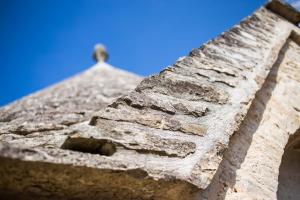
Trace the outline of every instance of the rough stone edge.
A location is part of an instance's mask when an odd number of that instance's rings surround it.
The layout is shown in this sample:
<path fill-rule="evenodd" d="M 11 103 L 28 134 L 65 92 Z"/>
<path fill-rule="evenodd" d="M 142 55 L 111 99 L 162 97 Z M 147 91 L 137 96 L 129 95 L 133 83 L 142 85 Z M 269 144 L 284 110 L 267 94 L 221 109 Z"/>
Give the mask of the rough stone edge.
<path fill-rule="evenodd" d="M 284 18 L 290 22 L 296 25 L 298 25 L 300 21 L 300 12 L 292 6 L 289 4 L 280 0 L 269 0 L 269 2 L 264 6 L 268 9 L 274 13 Z"/>
<path fill-rule="evenodd" d="M 257 85 L 258 86 L 256 92 L 252 96 L 247 104 L 248 105 L 242 105 L 240 109 L 241 112 L 237 114 L 235 118 L 236 122 L 231 128 L 231 129 L 227 131 L 232 133 L 231 135 L 238 130 L 248 111 L 254 99 L 256 94 L 262 87 L 271 69 L 275 63 L 278 57 L 280 51 L 292 33 L 294 29 L 290 28 L 289 29 L 287 25 L 288 30 L 284 30 L 281 36 L 279 36 L 274 45 L 271 49 L 269 54 L 265 60 L 266 61 L 263 65 L 268 67 L 265 67 L 266 71 L 258 72 L 257 75 L 262 77 L 261 78 Z M 215 170 L 209 172 L 205 171 L 200 174 L 194 174 L 192 173 L 190 178 L 196 178 L 192 176 L 198 175 L 196 177 L 203 177 L 205 185 L 200 178 L 196 184 L 196 185 L 202 189 L 206 189 L 209 185 L 219 166 L 223 158 L 223 154 L 226 150 L 227 147 L 223 148 L 224 144 L 220 144 L 216 149 L 211 149 L 209 153 L 206 153 L 200 161 L 195 167 L 195 169 L 200 168 L 203 164 L 207 163 L 206 160 L 212 160 L 213 163 L 215 163 Z M 230 139 L 228 138 L 228 144 Z M 214 156 L 213 158 L 212 153 Z"/>
<path fill-rule="evenodd" d="M 155 180 L 148 176 L 146 172 L 140 169 L 127 170 L 126 172 L 119 170 L 100 170 L 93 168 L 78 166 L 74 166 L 66 164 L 57 164 L 32 161 L 21 161 L 14 159 L 0 157 L 0 175 L 2 180 L 0 182 L 0 192 L 1 196 L 10 199 L 22 197 L 22 199 L 31 199 L 33 198 L 42 199 L 105 199 L 109 200 L 138 199 L 159 199 L 178 200 L 193 199 L 197 188 L 186 182 L 178 180 L 173 180 L 169 181 L 163 180 Z M 9 178 L 5 178 L 7 173 L 11 174 Z M 16 185 L 16 182 L 21 183 Z M 22 181 L 17 181 L 22 179 Z"/>

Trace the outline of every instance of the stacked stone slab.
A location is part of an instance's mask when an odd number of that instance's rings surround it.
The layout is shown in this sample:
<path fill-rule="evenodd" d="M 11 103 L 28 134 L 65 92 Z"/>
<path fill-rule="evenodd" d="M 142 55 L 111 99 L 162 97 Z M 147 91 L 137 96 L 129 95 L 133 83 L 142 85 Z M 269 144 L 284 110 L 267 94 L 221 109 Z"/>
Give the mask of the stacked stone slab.
<path fill-rule="evenodd" d="M 279 199 L 281 200 L 286 199 L 297 200 L 300 196 L 299 190 L 300 184 L 299 159 L 293 158 L 288 165 L 292 165 L 299 166 L 293 172 L 289 172 L 292 168 L 281 163 L 283 152 L 290 136 L 296 136 L 300 129 L 300 63 L 300 45 L 289 38 L 279 54 L 277 61 L 273 66 L 263 86 L 256 95 L 246 116 L 238 130 L 230 140 L 228 150 L 225 154 L 216 174 L 208 188 L 201 194 L 203 199 Z M 294 138 L 290 138 L 298 147 L 287 147 L 286 150 L 300 158 L 299 145 L 299 135 Z"/>
<path fill-rule="evenodd" d="M 294 134 L 300 126 L 299 110 L 300 78 L 300 50 L 299 46 L 300 30 L 295 24 L 300 23 L 300 14 L 290 6 L 278 1 L 272 1 L 235 26 L 202 46 L 191 51 L 189 55 L 180 59 L 159 73 L 144 79 L 139 83 L 139 77 L 114 70 L 97 68 L 99 74 L 95 73 L 95 67 L 82 75 L 51 88 L 25 98 L 0 110 L 0 155 L 1 193 L 9 197 L 23 196 L 29 198 L 34 195 L 41 198 L 118 199 L 237 199 L 245 198 L 256 199 L 276 199 L 277 177 L 282 154 L 290 134 Z M 281 115 L 273 117 L 284 108 L 288 123 L 282 123 Z M 268 146 L 276 149 L 268 154 L 263 154 Z M 275 130 L 271 135 L 265 136 L 274 124 Z M 269 173 L 265 178 L 261 178 L 261 169 Z M 294 100 L 285 101 L 277 102 L 290 97 Z M 112 76 L 112 73 L 120 73 L 120 76 Z M 267 166 L 263 161 L 270 159 Z"/>

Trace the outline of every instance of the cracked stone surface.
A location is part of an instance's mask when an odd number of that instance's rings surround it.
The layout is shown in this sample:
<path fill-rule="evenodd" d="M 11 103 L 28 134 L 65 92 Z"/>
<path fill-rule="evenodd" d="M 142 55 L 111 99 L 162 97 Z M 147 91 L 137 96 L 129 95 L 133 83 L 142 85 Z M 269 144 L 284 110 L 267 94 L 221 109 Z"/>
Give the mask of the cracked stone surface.
<path fill-rule="evenodd" d="M 249 154 L 243 155 L 231 143 L 239 143 L 243 147 L 243 134 L 247 134 L 248 129 L 249 117 L 257 113 L 251 109 L 270 94 L 264 90 L 266 84 L 278 84 L 268 106 L 278 108 L 264 113 L 266 119 L 275 114 L 280 115 L 281 108 L 294 106 L 291 111 L 285 112 L 294 121 L 298 119 L 299 100 L 298 96 L 299 86 L 298 68 L 293 68 L 297 64 L 299 56 L 299 28 L 287 20 L 287 13 L 295 14 L 293 10 L 278 12 L 276 5 L 261 8 L 229 30 L 198 48 L 193 49 L 189 54 L 157 74 L 143 79 L 134 75 L 113 68 L 104 63 L 100 63 L 84 73 L 57 85 L 27 97 L 0 109 L 0 174 L 2 178 L 0 182 L 0 192 L 9 197 L 16 197 L 22 194 L 26 199 L 36 195 L 43 198 L 112 199 L 207 199 L 223 199 L 256 198 L 254 192 L 266 181 L 266 185 L 274 187 L 278 184 L 275 179 L 279 174 L 274 170 L 265 175 L 275 180 L 258 178 L 258 173 L 251 174 L 251 169 L 266 169 L 252 167 L 259 166 L 257 155 L 265 150 L 265 146 L 269 140 L 262 136 L 269 126 L 267 122 L 261 125 L 261 136 L 254 135 Z M 288 139 L 288 134 L 284 133 L 280 140 L 282 144 L 276 143 L 278 149 L 275 158 L 266 157 L 275 169 L 279 169 L 280 162 L 284 147 Z M 225 164 L 227 159 L 235 166 L 235 158 L 241 156 L 245 163 L 236 174 L 234 182 L 228 181 L 232 168 Z M 280 67 L 279 80 L 268 81 L 276 69 L 282 62 L 290 67 Z M 262 198 L 274 198 L 274 191 L 266 189 L 256 195 Z M 223 197 L 214 197 L 217 190 L 228 191 Z M 228 170 L 221 181 L 217 178 L 223 169 Z M 279 120 L 276 134 L 282 130 L 281 118 L 275 118 Z M 287 96 L 294 100 L 276 103 Z M 244 185 L 252 183 L 254 190 Z M 254 176 L 254 181 L 248 181 L 250 176 Z M 296 124 L 288 132 L 295 131 Z M 292 89 L 285 93 L 286 86 Z"/>

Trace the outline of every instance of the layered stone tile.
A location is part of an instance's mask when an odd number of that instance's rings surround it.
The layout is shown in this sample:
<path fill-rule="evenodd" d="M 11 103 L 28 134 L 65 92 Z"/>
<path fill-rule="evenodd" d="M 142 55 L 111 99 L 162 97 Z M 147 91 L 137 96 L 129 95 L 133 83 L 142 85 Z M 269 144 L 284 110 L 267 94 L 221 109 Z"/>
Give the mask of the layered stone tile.
<path fill-rule="evenodd" d="M 69 197 L 67 198 L 142 199 L 198 199 L 200 191 L 207 188 L 216 174 L 233 133 L 238 130 L 256 94 L 261 88 L 267 76 L 278 60 L 281 51 L 291 37 L 298 38 L 299 30 L 284 13 L 279 13 L 268 3 L 267 8 L 263 7 L 234 27 L 200 47 L 192 50 L 189 54 L 157 74 L 144 79 L 138 84 L 140 78 L 110 69 L 103 70 L 99 75 L 94 71 L 90 71 L 88 75 L 78 77 L 62 84 L 26 98 L 9 106 L 2 108 L 0 132 L 1 145 L 0 150 L 1 161 L 0 172 L 4 178 L 0 182 L 3 192 L 34 194 L 41 194 L 48 198 L 56 193 L 57 198 Z M 111 79 L 111 73 L 118 73 L 116 77 Z M 64 180 L 72 186 L 63 186 Z M 103 81 L 97 77 L 105 76 Z M 18 187 L 13 185 L 18 182 Z"/>

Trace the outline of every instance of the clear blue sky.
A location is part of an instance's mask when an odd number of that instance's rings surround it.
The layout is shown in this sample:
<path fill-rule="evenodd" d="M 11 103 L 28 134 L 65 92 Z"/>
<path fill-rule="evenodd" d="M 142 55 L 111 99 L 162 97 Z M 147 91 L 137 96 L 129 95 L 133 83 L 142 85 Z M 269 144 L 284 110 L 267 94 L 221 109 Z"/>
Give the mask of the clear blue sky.
<path fill-rule="evenodd" d="M 173 63 L 179 57 L 185 55 L 193 48 L 199 47 L 203 43 L 229 28 L 251 13 L 266 2 L 262 0 L 213 0 L 209 1 L 193 0 L 107 0 L 0 0 L 0 105 L 4 105 L 23 96 L 57 82 L 88 68 L 94 64 L 91 55 L 94 44 L 100 42 L 107 46 L 110 56 L 109 63 L 120 68 L 145 76 L 158 72 L 164 67 Z"/>

